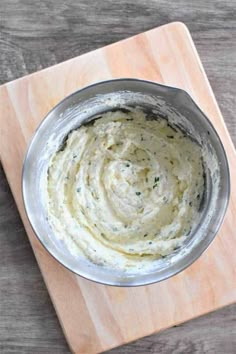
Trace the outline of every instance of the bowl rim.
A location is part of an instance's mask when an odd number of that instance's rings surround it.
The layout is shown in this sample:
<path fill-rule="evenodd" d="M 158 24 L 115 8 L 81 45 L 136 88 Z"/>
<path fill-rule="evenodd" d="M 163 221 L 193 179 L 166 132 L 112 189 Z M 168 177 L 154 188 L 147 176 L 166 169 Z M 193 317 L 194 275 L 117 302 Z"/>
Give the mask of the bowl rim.
<path fill-rule="evenodd" d="M 224 146 L 218 133 L 213 124 L 187 91 L 181 88 L 162 84 L 154 81 L 137 78 L 128 78 L 120 78 L 97 81 L 97 82 L 85 86 L 77 90 L 66 96 L 56 104 L 53 108 L 49 110 L 40 123 L 33 134 L 28 144 L 22 166 L 21 181 L 21 191 L 25 212 L 30 225 L 36 237 L 47 252 L 61 265 L 76 275 L 99 284 L 118 287 L 134 287 L 143 286 L 156 283 L 170 278 L 178 274 L 187 268 L 192 264 L 205 252 L 216 236 L 223 222 L 229 203 L 231 190 L 230 171 L 228 159 Z M 226 167 L 227 187 L 226 202 L 223 208 L 216 224 L 214 230 L 208 238 L 204 245 L 199 242 L 197 252 L 191 257 L 181 266 L 174 270 L 170 273 L 155 279 L 151 280 L 145 277 L 144 280 L 137 280 L 138 274 L 135 275 L 135 280 L 131 277 L 129 281 L 124 282 L 108 281 L 99 280 L 91 273 L 79 272 L 75 270 L 67 264 L 51 249 L 47 248 L 36 229 L 35 223 L 32 221 L 30 208 L 26 200 L 27 188 L 25 178 L 28 160 L 33 144 L 37 137 L 43 125 L 47 123 L 47 119 L 50 117 L 51 113 L 64 103 L 66 101 L 83 92 L 99 85 L 108 84 L 115 82 L 123 82 L 128 82 L 145 83 L 150 85 L 157 86 L 170 91 L 170 90 L 179 92 L 187 96 L 191 104 L 195 106 L 210 126 L 216 136 L 222 152 Z M 151 273 L 148 273 L 142 276 L 154 274 L 155 272 Z"/>

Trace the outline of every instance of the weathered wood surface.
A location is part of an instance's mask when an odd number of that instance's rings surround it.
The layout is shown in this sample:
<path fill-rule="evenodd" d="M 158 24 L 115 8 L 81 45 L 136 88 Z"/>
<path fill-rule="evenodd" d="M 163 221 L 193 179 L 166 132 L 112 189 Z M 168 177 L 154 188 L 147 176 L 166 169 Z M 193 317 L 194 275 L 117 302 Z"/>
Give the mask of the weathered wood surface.
<path fill-rule="evenodd" d="M 2 0 L 0 6 L 0 82 L 2 83 L 93 49 L 170 21 L 181 20 L 187 24 L 192 34 L 230 131 L 232 138 L 236 142 L 235 96 L 236 72 L 235 18 L 234 14 L 235 2 L 196 2 L 180 1 L 175 4 L 170 1 L 121 1 L 117 3 L 109 1 L 98 3 L 79 1 L 43 1 L 39 2 Z M 0 213 L 0 334 L 0 353 L 67 353 L 68 349 L 62 334 L 33 255 L 4 176 L 1 171 L 0 198 L 1 202 Z M 236 346 L 235 306 L 231 306 L 215 313 L 120 348 L 114 349 L 111 353 L 203 353 L 234 353 Z"/>

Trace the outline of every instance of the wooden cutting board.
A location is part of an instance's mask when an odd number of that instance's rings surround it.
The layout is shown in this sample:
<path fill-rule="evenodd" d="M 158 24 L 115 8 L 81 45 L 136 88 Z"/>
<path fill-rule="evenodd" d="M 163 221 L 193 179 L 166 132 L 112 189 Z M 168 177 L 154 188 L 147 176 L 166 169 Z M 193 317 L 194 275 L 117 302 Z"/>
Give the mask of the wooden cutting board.
<path fill-rule="evenodd" d="M 187 28 L 181 23 L 172 23 L 97 50 L 9 83 L 0 87 L 0 146 L 1 158 L 5 172 L 42 273 L 72 353 L 97 353 L 188 320 L 236 301 L 236 168 L 236 155 L 233 145 L 205 73 Z M 35 236 L 27 220 L 23 207 L 21 191 L 21 177 L 22 165 L 27 146 L 36 128 L 48 111 L 68 94 L 86 85 L 102 80 L 122 77 L 131 77 L 147 79 L 182 88 L 188 91 L 214 124 L 224 144 L 230 164 L 232 186 L 230 203 L 224 222 L 218 235 L 205 253 L 189 268 L 170 279 L 157 284 L 136 288 L 117 288 L 96 284 L 81 278 L 68 271 L 50 256 L 41 245 Z"/>

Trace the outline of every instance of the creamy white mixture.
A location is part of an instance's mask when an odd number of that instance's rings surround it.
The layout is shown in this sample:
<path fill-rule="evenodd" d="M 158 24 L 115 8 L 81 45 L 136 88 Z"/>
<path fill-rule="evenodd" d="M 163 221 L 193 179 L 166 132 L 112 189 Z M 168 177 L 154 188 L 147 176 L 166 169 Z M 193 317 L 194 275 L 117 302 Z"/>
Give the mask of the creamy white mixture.
<path fill-rule="evenodd" d="M 204 188 L 204 183 L 201 148 L 179 130 L 170 126 L 165 119 L 146 120 L 144 113 L 137 109 L 129 113 L 117 112 L 108 112 L 91 124 L 82 126 L 70 133 L 63 148 L 52 156 L 48 172 L 47 201 L 49 222 L 55 234 L 62 239 L 73 254 L 86 258 L 97 264 L 116 269 L 123 270 L 148 269 L 153 260 L 169 254 L 181 245 L 198 219 L 198 211 Z"/>

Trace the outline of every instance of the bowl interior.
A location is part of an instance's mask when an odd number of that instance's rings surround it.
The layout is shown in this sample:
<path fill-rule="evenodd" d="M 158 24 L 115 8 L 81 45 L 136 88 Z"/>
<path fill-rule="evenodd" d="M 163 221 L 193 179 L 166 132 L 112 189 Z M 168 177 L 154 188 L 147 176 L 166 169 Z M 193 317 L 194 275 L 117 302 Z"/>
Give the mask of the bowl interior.
<path fill-rule="evenodd" d="M 32 226 L 39 239 L 48 251 L 62 264 L 74 272 L 89 279 L 106 284 L 124 286 L 131 286 L 147 284 L 165 279 L 177 273 L 185 268 L 201 255 L 213 239 L 223 219 L 227 207 L 229 196 L 229 173 L 228 164 L 222 144 L 215 130 L 209 121 L 186 92 L 176 89 L 141 80 L 124 79 L 103 82 L 87 87 L 69 96 L 56 106 L 47 116 L 36 131 L 27 153 L 23 170 L 23 194 L 26 211 Z M 58 150 L 70 131 L 91 120 L 99 114 L 112 110 L 130 109 L 128 107 L 139 107 L 146 112 L 148 117 L 154 118 L 158 116 L 168 120 L 171 125 L 176 125 L 202 146 L 205 175 L 205 190 L 204 197 L 201 203 L 201 213 L 199 223 L 182 246 L 172 254 L 157 261 L 152 272 L 139 274 L 110 270 L 73 256 L 62 241 L 57 238 L 48 224 L 45 206 L 45 196 L 43 192 L 47 175 L 48 163 L 51 155 Z"/>

